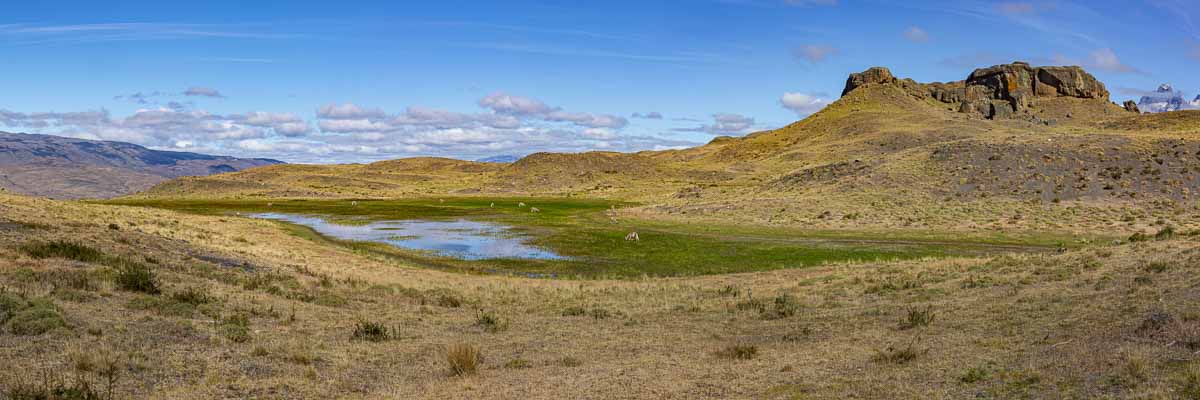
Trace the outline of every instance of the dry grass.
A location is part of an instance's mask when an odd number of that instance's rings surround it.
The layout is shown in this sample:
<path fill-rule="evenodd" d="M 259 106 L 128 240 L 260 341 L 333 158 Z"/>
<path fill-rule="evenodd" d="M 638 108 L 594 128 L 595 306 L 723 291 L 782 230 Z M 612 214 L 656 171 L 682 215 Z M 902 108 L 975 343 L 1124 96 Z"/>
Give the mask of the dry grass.
<path fill-rule="evenodd" d="M 482 355 L 477 347 L 469 344 L 458 343 L 448 346 L 446 350 L 446 359 L 451 376 L 473 375 L 477 373 L 479 366 L 482 362 Z"/>
<path fill-rule="evenodd" d="M 70 352 L 93 348 L 115 354 L 124 363 L 113 390 L 117 398 L 240 398 L 244 397 L 599 398 L 626 397 L 683 398 L 957 398 L 1136 397 L 1168 397 L 1199 386 L 1178 363 L 1200 349 L 1200 315 L 1194 313 L 1200 243 L 1188 236 L 1048 255 L 835 264 L 803 269 L 668 279 L 567 281 L 449 273 L 410 267 L 340 247 L 320 245 L 288 234 L 269 222 L 229 217 L 205 217 L 148 209 L 67 203 L 0 195 L 0 219 L 41 226 L 0 229 L 0 286 L 23 307 L 36 299 L 61 314 L 63 325 L 35 335 L 15 336 L 8 323 L 0 324 L 0 363 L 22 367 L 0 372 L 0 382 L 40 382 L 45 371 L 87 369 L 92 388 L 100 388 L 96 364 Z M 104 254 L 138 261 L 154 272 L 161 295 L 122 290 L 111 266 L 59 257 L 31 258 L 21 246 L 58 240 L 84 243 Z M 464 379 L 448 379 L 450 343 L 481 343 L 496 364 Z M 348 340 L 363 320 L 387 328 L 388 341 Z M 734 344 L 754 349 L 752 357 L 720 355 Z M 1167 268 L 1146 268 L 1147 260 L 1173 260 Z"/>

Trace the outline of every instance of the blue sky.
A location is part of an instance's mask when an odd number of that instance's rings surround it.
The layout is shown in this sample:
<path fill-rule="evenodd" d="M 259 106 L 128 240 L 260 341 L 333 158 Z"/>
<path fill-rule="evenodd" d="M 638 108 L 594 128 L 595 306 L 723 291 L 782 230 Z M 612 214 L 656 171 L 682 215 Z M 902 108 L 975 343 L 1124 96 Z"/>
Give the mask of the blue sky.
<path fill-rule="evenodd" d="M 919 81 L 963 80 L 973 68 L 1021 59 L 1040 65 L 1081 64 L 1106 83 L 1118 103 L 1167 82 L 1193 97 L 1200 89 L 1200 4 L 1183 0 L 1118 2 L 1030 1 L 895 2 L 843 0 L 762 0 L 554 2 L 519 1 L 365 2 L 292 1 L 236 2 L 21 2 L 6 5 L 0 20 L 0 56 L 5 60 L 0 85 L 0 129 L 134 142 L 154 148 L 282 159 L 291 162 L 359 162 L 418 155 L 436 155 L 471 159 L 501 154 L 522 155 L 537 151 L 634 150 L 670 148 L 704 143 L 716 135 L 737 135 L 786 125 L 837 99 L 847 74 L 878 65 Z"/>

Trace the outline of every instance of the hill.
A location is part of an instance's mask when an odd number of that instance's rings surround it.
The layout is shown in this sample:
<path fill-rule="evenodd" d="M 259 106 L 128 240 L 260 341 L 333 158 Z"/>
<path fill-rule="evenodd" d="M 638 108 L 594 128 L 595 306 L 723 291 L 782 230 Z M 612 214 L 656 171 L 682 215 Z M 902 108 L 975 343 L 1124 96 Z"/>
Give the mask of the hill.
<path fill-rule="evenodd" d="M 208 175 L 236 171 L 251 167 L 282 163 L 280 161 L 265 159 L 245 159 L 184 152 L 159 151 L 132 144 L 120 142 L 87 140 L 45 135 L 0 132 L 0 186 L 13 192 L 61 199 L 113 197 L 144 190 L 162 181 L 183 176 Z"/>
<path fill-rule="evenodd" d="M 885 227 L 1066 230 L 1098 228 L 1133 231 L 1164 223 L 1192 225 L 1200 179 L 1200 135 L 1198 110 L 1142 116 L 1111 103 L 1104 85 L 1080 67 L 1035 67 L 1021 62 L 976 69 L 960 82 L 922 83 L 896 77 L 884 67 L 850 75 L 841 98 L 815 114 L 784 127 L 735 138 L 719 138 L 706 145 L 682 150 L 630 153 L 533 154 L 510 164 L 461 163 L 475 167 L 472 172 L 447 170 L 439 165 L 390 173 L 379 163 L 362 166 L 281 166 L 235 174 L 183 179 L 159 185 L 139 197 L 329 197 L 526 194 L 601 197 L 642 202 L 640 217 L 823 227 Z"/>

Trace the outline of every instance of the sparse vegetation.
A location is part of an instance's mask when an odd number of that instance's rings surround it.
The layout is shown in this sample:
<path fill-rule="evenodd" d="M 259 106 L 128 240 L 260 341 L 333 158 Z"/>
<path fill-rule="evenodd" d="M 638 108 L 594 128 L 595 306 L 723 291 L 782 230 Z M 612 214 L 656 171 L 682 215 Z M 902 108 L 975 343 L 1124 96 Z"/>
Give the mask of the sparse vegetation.
<path fill-rule="evenodd" d="M 480 311 L 477 315 L 475 323 L 476 325 L 482 327 L 487 332 L 495 333 L 503 331 L 508 329 L 508 321 L 493 311 Z"/>
<path fill-rule="evenodd" d="M 911 308 L 907 310 L 905 319 L 900 322 L 900 329 L 904 330 L 927 326 L 933 322 L 935 318 L 935 314 L 931 307 L 922 308 Z"/>
<path fill-rule="evenodd" d="M 721 349 L 716 353 L 719 357 L 738 360 L 748 360 L 756 358 L 760 352 L 756 345 L 746 344 L 734 344 Z"/>
<path fill-rule="evenodd" d="M 469 344 L 459 343 L 448 346 L 446 353 L 446 358 L 451 376 L 473 375 L 477 373 L 479 366 L 482 362 L 482 355 L 477 347 Z"/>

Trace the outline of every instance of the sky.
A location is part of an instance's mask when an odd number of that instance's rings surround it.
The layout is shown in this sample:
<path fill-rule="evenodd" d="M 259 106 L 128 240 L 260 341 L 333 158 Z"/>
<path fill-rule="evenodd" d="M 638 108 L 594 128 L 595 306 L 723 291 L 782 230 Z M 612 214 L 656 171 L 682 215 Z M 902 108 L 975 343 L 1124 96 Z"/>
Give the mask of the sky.
<path fill-rule="evenodd" d="M 504 1 L 228 1 L 178 2 L 150 1 L 11 2 L 0 17 L 0 130 L 130 142 L 157 149 L 276 159 L 297 163 L 352 163 L 415 156 L 441 156 L 469 159 L 540 152 L 659 150 L 695 146 L 720 135 L 738 135 L 785 126 L 836 100 L 848 74 L 876 66 L 888 66 L 895 75 L 923 82 L 962 80 L 975 68 L 1020 60 L 1039 65 L 1081 65 L 1107 84 L 1115 102 L 1136 98 L 1166 82 L 1194 97 L 1200 87 L 1200 2 L 1185 0 L 1096 1 L 884 1 L 880 0 Z"/>

